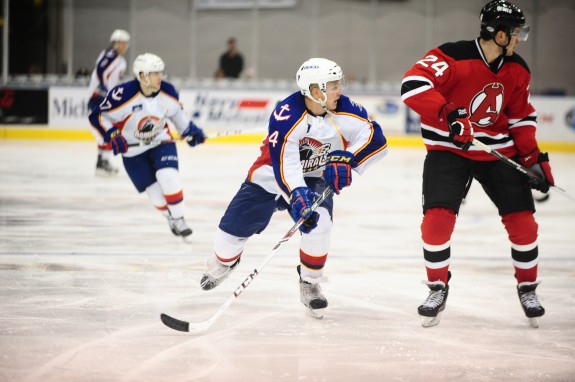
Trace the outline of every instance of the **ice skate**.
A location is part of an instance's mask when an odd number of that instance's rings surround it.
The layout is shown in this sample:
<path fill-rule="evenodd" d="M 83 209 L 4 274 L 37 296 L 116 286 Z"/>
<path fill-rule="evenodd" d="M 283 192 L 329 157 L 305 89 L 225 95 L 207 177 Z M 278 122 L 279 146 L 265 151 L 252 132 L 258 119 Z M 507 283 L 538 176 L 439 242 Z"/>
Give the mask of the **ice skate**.
<path fill-rule="evenodd" d="M 98 157 L 96 167 L 96 175 L 104 177 L 109 176 L 114 176 L 118 174 L 118 169 L 112 166 L 108 160 L 103 159 L 101 155 L 98 155 Z"/>
<path fill-rule="evenodd" d="M 440 321 L 440 317 L 441 313 L 445 308 L 446 301 L 448 296 L 449 286 L 440 281 L 430 282 L 424 281 L 422 282 L 429 287 L 430 291 L 428 296 L 424 303 L 418 307 L 418 314 L 423 317 L 422 322 L 422 327 L 430 327 L 438 325 Z M 452 276 L 449 274 L 448 279 Z"/>
<path fill-rule="evenodd" d="M 312 283 L 303 280 L 300 275 L 299 285 L 300 291 L 300 301 L 306 306 L 308 315 L 314 318 L 319 319 L 323 318 L 324 309 L 327 307 L 328 303 L 322 292 L 321 288 L 319 283 Z M 301 274 L 300 270 L 300 266 L 298 266 L 298 273 Z"/>
<path fill-rule="evenodd" d="M 170 228 L 174 235 L 182 237 L 186 242 L 187 240 L 192 233 L 192 229 L 188 227 L 183 217 L 179 218 L 173 218 L 170 216 L 168 216 L 168 220 Z"/>
<path fill-rule="evenodd" d="M 207 264 L 208 270 L 203 275 L 200 282 L 201 288 L 204 290 L 210 290 L 214 288 L 220 284 L 226 279 L 227 279 L 236 266 L 240 263 L 240 258 L 236 261 L 230 266 L 226 266 L 220 263 L 215 257 L 208 258 Z"/>
<path fill-rule="evenodd" d="M 517 287 L 519 299 L 525 313 L 525 314 L 529 320 L 531 327 L 538 328 L 539 324 L 537 319 L 545 314 L 545 310 L 540 303 L 536 294 L 535 291 L 537 287 L 540 282 L 521 282 Z"/>

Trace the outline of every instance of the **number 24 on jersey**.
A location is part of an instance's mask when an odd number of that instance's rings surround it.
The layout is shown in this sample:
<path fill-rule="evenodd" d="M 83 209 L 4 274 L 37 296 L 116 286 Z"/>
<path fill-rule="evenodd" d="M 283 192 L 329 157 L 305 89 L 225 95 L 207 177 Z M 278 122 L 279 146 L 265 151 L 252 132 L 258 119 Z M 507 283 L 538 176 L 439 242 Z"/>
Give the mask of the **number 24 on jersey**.
<path fill-rule="evenodd" d="M 438 61 L 438 57 L 437 57 L 433 55 L 429 55 L 416 63 L 419 64 L 425 67 L 430 67 L 435 70 L 435 76 L 437 77 L 442 76 L 445 71 L 449 68 L 449 65 L 444 61 Z"/>

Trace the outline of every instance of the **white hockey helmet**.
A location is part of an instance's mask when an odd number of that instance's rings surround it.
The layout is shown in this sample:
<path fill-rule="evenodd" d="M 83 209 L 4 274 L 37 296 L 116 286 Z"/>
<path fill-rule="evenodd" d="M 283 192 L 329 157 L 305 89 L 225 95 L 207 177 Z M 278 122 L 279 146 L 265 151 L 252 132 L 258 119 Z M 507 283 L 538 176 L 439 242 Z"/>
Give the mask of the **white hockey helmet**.
<path fill-rule="evenodd" d="M 297 72 L 296 77 L 297 84 L 300 89 L 302 95 L 306 96 L 315 101 L 311 96 L 310 89 L 310 85 L 317 84 L 324 95 L 324 98 L 327 90 L 326 84 L 329 82 L 341 80 L 344 78 L 342 70 L 338 64 L 327 59 L 321 58 L 311 58 L 303 63 Z"/>
<path fill-rule="evenodd" d="M 114 30 L 110 38 L 110 43 L 117 42 L 129 42 L 130 40 L 130 34 L 125 30 L 119 29 L 115 29 L 117 30 Z"/>
<path fill-rule="evenodd" d="M 143 73 L 146 78 L 150 72 L 163 72 L 165 67 L 163 60 L 158 56 L 154 54 L 150 53 L 144 53 L 136 58 L 133 65 L 133 72 L 136 78 L 140 80 L 139 73 Z"/>

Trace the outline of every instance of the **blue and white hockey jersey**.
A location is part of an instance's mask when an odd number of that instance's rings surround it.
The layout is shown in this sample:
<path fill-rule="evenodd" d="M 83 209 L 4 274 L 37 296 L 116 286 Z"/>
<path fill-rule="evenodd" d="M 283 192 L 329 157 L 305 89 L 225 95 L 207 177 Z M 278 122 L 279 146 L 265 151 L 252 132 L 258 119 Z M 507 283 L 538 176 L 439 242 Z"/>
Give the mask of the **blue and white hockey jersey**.
<path fill-rule="evenodd" d="M 304 177 L 322 177 L 329 152 L 337 150 L 345 150 L 354 154 L 353 170 L 360 174 L 364 172 L 366 168 L 380 159 L 387 153 L 387 141 L 379 125 L 368 118 L 368 113 L 361 105 L 342 95 L 338 101 L 336 110 L 321 116 L 312 115 L 305 107 L 305 98 L 299 91 L 280 102 L 270 117 L 267 136 L 261 148 L 261 154 L 249 171 L 247 180 L 257 184 L 270 193 L 281 194 L 287 201 L 292 190 L 298 187 L 306 187 Z"/>
<path fill-rule="evenodd" d="M 166 121 L 171 120 L 180 135 L 189 125 L 189 121 L 185 114 L 179 101 L 179 95 L 172 84 L 162 81 L 160 90 L 147 98 L 141 91 L 139 82 L 134 79 L 110 90 L 103 102 L 89 116 L 90 123 L 99 133 L 103 139 L 110 128 L 117 127 L 121 132 L 128 144 L 167 140 L 172 138 Z M 122 155 L 132 157 L 147 150 L 152 146 L 137 146 L 129 148 L 128 152 Z"/>
<path fill-rule="evenodd" d="M 122 77 L 126 71 L 127 65 L 125 58 L 112 48 L 108 48 L 100 53 L 96 61 L 95 67 L 92 73 L 89 85 L 89 93 L 91 97 L 96 96 L 105 97 L 108 91 L 119 84 Z"/>

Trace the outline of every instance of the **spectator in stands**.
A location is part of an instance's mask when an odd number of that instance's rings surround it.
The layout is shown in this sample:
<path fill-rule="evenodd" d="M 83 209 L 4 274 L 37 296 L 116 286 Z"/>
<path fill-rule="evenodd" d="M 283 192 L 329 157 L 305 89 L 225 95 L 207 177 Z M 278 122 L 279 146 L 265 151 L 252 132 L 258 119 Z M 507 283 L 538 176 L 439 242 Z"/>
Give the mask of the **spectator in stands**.
<path fill-rule="evenodd" d="M 237 42 L 234 37 L 230 37 L 227 42 L 227 50 L 220 56 L 218 68 L 215 74 L 215 78 L 227 78 L 238 79 L 243 69 L 244 63 L 243 57 L 241 53 L 237 50 Z"/>

